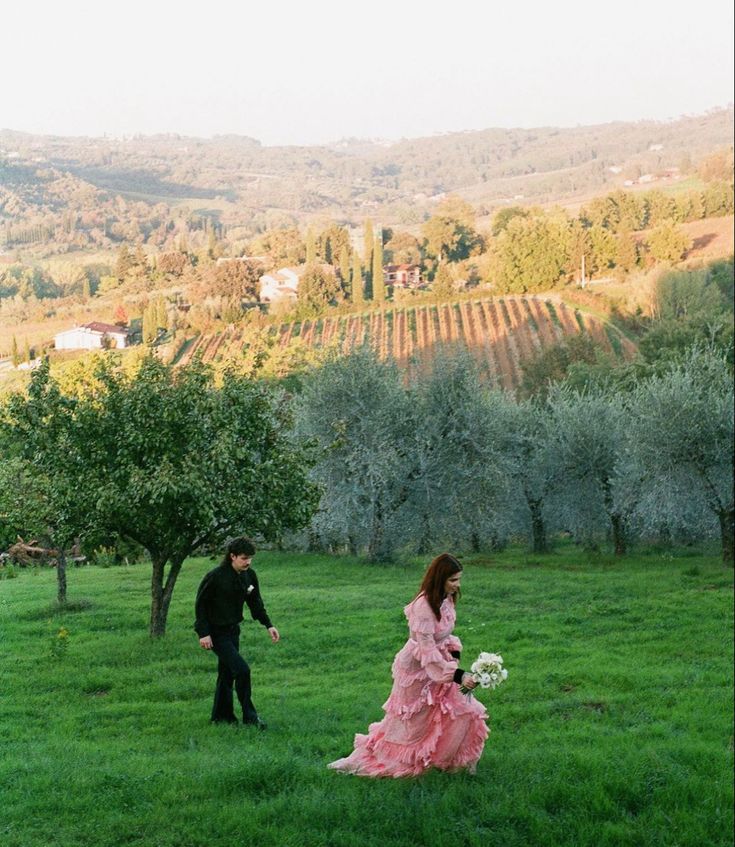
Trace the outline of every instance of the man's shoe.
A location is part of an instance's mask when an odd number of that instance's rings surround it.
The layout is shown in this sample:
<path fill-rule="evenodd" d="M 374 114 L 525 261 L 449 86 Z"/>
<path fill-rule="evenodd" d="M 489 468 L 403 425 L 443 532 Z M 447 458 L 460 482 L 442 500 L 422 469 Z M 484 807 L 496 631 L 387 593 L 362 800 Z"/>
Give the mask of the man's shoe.
<path fill-rule="evenodd" d="M 259 718 L 253 721 L 243 721 L 243 724 L 248 727 L 253 727 L 261 731 L 265 731 L 267 728 L 267 724 Z"/>

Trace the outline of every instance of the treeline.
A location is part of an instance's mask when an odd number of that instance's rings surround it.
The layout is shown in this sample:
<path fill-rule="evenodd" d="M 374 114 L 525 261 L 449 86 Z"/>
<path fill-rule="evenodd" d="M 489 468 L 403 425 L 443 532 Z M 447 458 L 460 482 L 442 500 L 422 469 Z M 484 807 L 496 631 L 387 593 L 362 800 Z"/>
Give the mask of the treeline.
<path fill-rule="evenodd" d="M 383 268 L 390 263 L 416 265 L 435 299 L 449 301 L 460 291 L 481 287 L 484 294 L 532 294 L 613 275 L 621 278 L 637 269 L 680 262 L 691 246 L 679 224 L 703 218 L 734 213 L 733 184 L 716 180 L 699 189 L 674 195 L 657 190 L 642 192 L 616 191 L 589 202 L 576 217 L 559 210 L 544 211 L 535 207 L 508 206 L 495 213 L 490 231 L 478 230 L 475 208 L 457 196 L 443 198 L 417 232 L 378 226 L 366 218 L 358 241 L 347 227 L 334 222 L 301 230 L 295 226 L 278 227 L 241 243 L 235 251 L 227 233 L 204 217 L 193 224 L 187 219 L 160 223 L 162 249 L 151 252 L 139 237 L 134 247 L 126 241 L 119 245 L 114 263 L 82 263 L 67 259 L 31 264 L 18 263 L 0 266 L 0 308 L 24 318 L 31 311 L 48 314 L 43 300 L 67 298 L 86 304 L 99 295 L 123 303 L 131 318 L 141 318 L 151 299 L 164 289 L 169 317 L 166 327 L 199 333 L 239 321 L 258 300 L 260 275 L 283 266 L 307 266 L 302 274 L 296 304 L 286 301 L 270 306 L 271 313 L 285 321 L 317 316 L 329 307 L 404 302 L 424 296 L 419 289 L 393 289 L 385 283 Z M 708 174 L 719 177 L 721 169 L 713 166 Z"/>
<path fill-rule="evenodd" d="M 229 137 L 206 141 L 172 136 L 120 141 L 96 139 L 48 139 L 4 133 L 7 145 L 15 145 L 19 159 L 0 161 L 0 243 L 45 255 L 138 242 L 166 251 L 171 228 L 186 222 L 191 232 L 210 224 L 229 234 L 233 246 L 271 227 L 300 226 L 320 215 L 355 225 L 367 214 L 398 225 L 417 225 L 426 220 L 440 197 L 458 191 L 485 213 L 519 195 L 527 202 L 547 203 L 580 191 L 601 191 L 612 182 L 644 175 L 697 174 L 703 179 L 731 180 L 732 167 L 721 166 L 732 140 L 730 109 L 703 117 L 665 125 L 649 123 L 557 130 L 492 130 L 402 141 L 390 146 L 347 141 L 335 147 L 303 148 L 265 148 L 250 139 Z M 191 209 L 171 202 L 185 197 Z"/>
<path fill-rule="evenodd" d="M 692 347 L 709 347 L 733 367 L 734 333 L 734 299 L 735 265 L 732 258 L 713 262 L 697 270 L 672 270 L 658 276 L 653 290 L 650 315 L 615 315 L 614 319 L 628 334 L 636 339 L 638 351 L 634 360 L 622 361 L 610 356 L 586 335 L 569 335 L 561 342 L 544 348 L 521 361 L 522 377 L 518 392 L 524 397 L 545 397 L 553 384 L 564 383 L 577 390 L 610 385 L 626 390 L 637 381 L 664 372 L 672 363 L 680 361 Z"/>
<path fill-rule="evenodd" d="M 463 549 L 502 545 L 514 537 L 525 537 L 536 552 L 547 550 L 555 533 L 568 531 L 578 543 L 595 548 L 607 543 L 621 556 L 632 542 L 647 539 L 663 545 L 720 536 L 725 559 L 732 562 L 733 510 L 733 259 L 693 271 L 673 271 L 658 278 L 652 315 L 638 325 L 639 353 L 633 361 L 616 361 L 586 336 L 572 336 L 522 361 L 523 381 L 515 395 L 490 389 L 477 370 L 476 360 L 464 352 L 440 356 L 409 385 L 399 369 L 364 350 L 329 362 L 305 376 L 296 417 L 302 434 L 317 441 L 322 453 L 314 473 L 325 493 L 305 544 L 328 549 L 346 549 L 375 558 L 390 558 L 404 549 L 426 551 L 442 544 Z"/>
<path fill-rule="evenodd" d="M 496 213 L 490 233 L 478 231 L 474 208 L 457 196 L 441 201 L 418 235 L 386 227 L 375 238 L 370 220 L 364 226 L 364 243 L 360 251 L 353 250 L 346 228 L 333 225 L 317 233 L 310 231 L 304 236 L 297 228 L 270 231 L 250 242 L 249 253 L 266 256 L 274 264 L 318 263 L 332 265 L 333 273 L 316 271 L 298 295 L 301 302 L 292 317 L 301 317 L 342 301 L 363 302 L 416 296 L 416 292 L 394 291 L 382 285 L 382 264 L 418 264 L 424 279 L 431 282 L 434 295 L 449 298 L 458 290 L 481 285 L 494 294 L 521 294 L 542 292 L 612 274 L 623 276 L 636 269 L 657 264 L 675 264 L 683 258 L 691 245 L 678 224 L 708 217 L 730 215 L 735 207 L 732 183 L 715 182 L 700 190 L 670 196 L 658 190 L 640 193 L 617 191 L 591 202 L 574 218 L 563 212 L 511 206 Z"/>
<path fill-rule="evenodd" d="M 693 163 L 717 148 L 732 143 L 732 109 L 724 109 L 664 124 L 650 121 L 570 128 L 494 129 L 403 140 L 392 144 L 346 139 L 334 145 L 306 147 L 265 147 L 250 138 L 224 136 L 208 140 L 171 135 L 120 139 L 49 139 L 3 132 L 3 147 L 16 152 L 20 158 L 0 164 L 7 180 L 17 182 L 16 175 L 50 171 L 71 175 L 80 182 L 109 195 L 133 192 L 167 203 L 172 198 L 227 200 L 238 211 L 232 222 L 241 227 L 266 220 L 266 212 L 290 215 L 292 223 L 302 224 L 306 216 L 321 211 L 346 220 L 363 216 L 367 208 L 395 222 L 418 223 L 440 194 L 460 191 L 475 202 L 496 202 L 520 194 L 537 202 L 548 202 L 572 192 L 601 190 L 619 172 L 621 179 L 678 167 L 681 172 L 692 172 Z"/>
<path fill-rule="evenodd" d="M 164 202 L 149 202 L 142 200 L 129 200 L 96 187 L 69 173 L 52 167 L 30 172 L 20 167 L 18 180 L 11 179 L 16 166 L 7 166 L 0 176 L 0 247 L 40 256 L 59 255 L 104 249 L 114 249 L 121 244 L 144 245 L 157 250 L 171 250 L 182 236 L 190 239 L 194 245 L 206 244 L 210 229 L 223 238 L 227 228 L 220 220 L 218 211 L 195 213 L 185 207 L 173 207 Z"/>
<path fill-rule="evenodd" d="M 248 253 L 266 257 L 272 265 L 311 263 L 331 265 L 333 273 L 318 273 L 299 293 L 302 307 L 293 312 L 296 318 L 344 300 L 358 303 L 416 296 L 416 292 L 392 291 L 382 285 L 382 264 L 418 264 L 424 279 L 431 282 L 435 296 L 451 297 L 457 290 L 482 285 L 494 294 L 523 294 L 550 290 L 558 287 L 610 274 L 625 275 L 640 267 L 649 267 L 658 263 L 674 264 L 682 259 L 691 245 L 677 225 L 705 217 L 731 215 L 735 207 L 732 183 L 715 182 L 700 190 L 670 196 L 658 190 L 639 193 L 617 191 L 591 202 L 576 216 L 517 206 L 503 209 L 495 215 L 490 233 L 478 232 L 474 208 L 457 196 L 441 201 L 418 235 L 385 227 L 375 236 L 371 220 L 365 222 L 363 244 L 359 251 L 353 249 L 347 229 L 334 224 L 317 233 L 310 229 L 305 235 L 294 227 L 266 232 L 248 244 Z"/>
<path fill-rule="evenodd" d="M 635 269 L 659 263 L 674 264 L 682 259 L 691 245 L 677 224 L 709 217 L 731 215 L 734 207 L 732 183 L 717 182 L 707 186 L 704 190 L 672 195 L 656 190 L 640 193 L 617 191 L 592 201 L 573 219 L 562 213 L 538 213 L 522 207 L 507 208 L 496 215 L 492 232 L 494 237 L 489 246 L 489 275 L 498 293 L 526 293 L 547 290 L 575 281 L 610 275 L 623 276 Z"/>
<path fill-rule="evenodd" d="M 591 550 L 608 546 L 622 557 L 633 543 L 653 541 L 662 546 L 719 538 L 726 563 L 733 558 L 733 394 L 732 351 L 733 261 L 695 272 L 670 274 L 660 280 L 655 313 L 640 339 L 638 360 L 616 363 L 569 341 L 524 363 L 527 380 L 516 395 L 488 388 L 471 356 L 459 351 L 439 355 L 408 384 L 397 365 L 361 348 L 348 356 L 303 362 L 301 372 L 282 384 L 266 349 L 244 352 L 217 371 L 195 359 L 191 366 L 177 368 L 145 353 L 122 360 L 109 353 L 71 363 L 52 375 L 47 362 L 34 372 L 27 390 L 6 397 L 0 405 L 0 546 L 6 547 L 19 536 L 45 539 L 60 554 L 60 597 L 65 595 L 63 552 L 79 540 L 86 553 L 133 544 L 148 551 L 154 571 L 150 628 L 153 635 L 162 635 L 172 592 L 184 558 L 234 532 L 246 531 L 283 544 L 354 553 L 375 561 L 445 546 L 458 550 L 498 548 L 513 539 L 524 539 L 539 555 L 550 548 L 561 531 Z M 152 302 L 147 327 L 159 324 L 161 302 Z"/>
<path fill-rule="evenodd" d="M 714 535 L 721 539 L 724 561 L 733 563 L 733 371 L 718 353 L 696 348 L 660 374 L 636 380 L 626 391 L 600 386 L 580 391 L 560 383 L 543 399 L 518 400 L 505 393 L 485 390 L 468 356 L 437 359 L 433 371 L 413 386 L 406 386 L 396 368 L 363 351 L 331 361 L 308 377 L 297 403 L 298 432 L 319 444 L 319 459 L 312 473 L 324 493 L 305 542 L 310 548 L 349 552 L 385 562 L 402 552 L 426 552 L 444 547 L 461 550 L 498 549 L 515 537 L 527 538 L 534 553 L 548 552 L 553 535 L 563 531 L 591 550 L 608 543 L 617 555 L 624 555 L 633 540 L 648 539 L 663 544 L 699 541 Z"/>
<path fill-rule="evenodd" d="M 664 546 L 720 538 L 725 563 L 733 559 L 733 370 L 718 351 L 697 346 L 656 373 L 640 376 L 627 386 L 597 385 L 581 390 L 560 382 L 543 397 L 521 399 L 484 387 L 469 358 L 460 354 L 435 360 L 434 368 L 409 387 L 395 367 L 363 349 L 312 370 L 290 397 L 230 370 L 218 378 L 202 363 L 178 370 L 148 355 L 123 367 L 112 357 L 100 357 L 54 379 L 45 365 L 33 374 L 28 393 L 11 395 L 0 408 L 0 540 L 9 545 L 17 536 L 42 538 L 61 555 L 80 539 L 84 550 L 132 541 L 148 550 L 154 570 L 151 635 L 163 634 L 171 594 L 184 559 L 232 532 L 245 531 L 293 547 L 347 551 L 375 562 L 448 546 L 456 550 L 498 549 L 512 539 L 525 538 L 534 553 L 548 552 L 560 531 L 592 551 L 607 545 L 622 557 L 640 539 Z"/>

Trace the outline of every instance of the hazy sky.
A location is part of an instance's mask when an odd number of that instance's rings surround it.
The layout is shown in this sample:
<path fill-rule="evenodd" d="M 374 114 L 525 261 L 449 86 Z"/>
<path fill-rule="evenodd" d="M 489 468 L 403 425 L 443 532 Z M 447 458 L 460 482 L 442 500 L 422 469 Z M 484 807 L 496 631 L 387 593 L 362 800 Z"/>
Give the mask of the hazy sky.
<path fill-rule="evenodd" d="M 573 0 L 316 0 L 296 2 L 130 0 L 109 4 L 79 0 L 6 3 L 1 20 L 4 79 L 0 96 L 0 128 L 69 135 L 123 135 L 168 132 L 202 136 L 230 133 L 254 136 L 267 145 L 322 143 L 349 136 L 394 138 L 430 135 L 436 132 L 513 126 L 572 125 L 647 118 L 665 119 L 729 104 L 733 99 L 733 0 L 698 0 L 679 4 L 670 0 L 618 0 L 614 3 Z"/>

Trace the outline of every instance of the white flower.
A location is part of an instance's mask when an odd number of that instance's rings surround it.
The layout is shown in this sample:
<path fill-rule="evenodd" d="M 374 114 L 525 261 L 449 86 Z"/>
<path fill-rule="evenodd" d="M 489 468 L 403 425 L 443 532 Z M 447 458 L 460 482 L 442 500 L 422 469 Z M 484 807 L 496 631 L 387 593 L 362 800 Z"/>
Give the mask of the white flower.
<path fill-rule="evenodd" d="M 247 589 L 247 593 L 250 594 L 254 589 L 254 585 L 250 584 Z"/>
<path fill-rule="evenodd" d="M 507 679 L 508 673 L 503 667 L 503 659 L 501 655 L 489 652 L 482 652 L 472 664 L 470 673 L 480 687 L 494 689 Z"/>

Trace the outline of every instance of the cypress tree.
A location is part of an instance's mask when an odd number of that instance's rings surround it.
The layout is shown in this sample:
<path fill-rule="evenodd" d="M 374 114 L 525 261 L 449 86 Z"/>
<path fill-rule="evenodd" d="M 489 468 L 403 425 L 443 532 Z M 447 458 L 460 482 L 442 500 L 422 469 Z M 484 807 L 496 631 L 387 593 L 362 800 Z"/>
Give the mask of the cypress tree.
<path fill-rule="evenodd" d="M 153 342 L 156 336 L 156 321 L 155 306 L 152 305 L 146 308 L 143 313 L 142 322 L 142 336 L 143 342 L 147 344 Z"/>
<path fill-rule="evenodd" d="M 115 268 L 115 275 L 121 282 L 124 281 L 133 263 L 131 254 L 127 245 L 123 243 L 118 252 Z"/>
<path fill-rule="evenodd" d="M 216 233 L 214 227 L 209 229 L 208 240 L 208 247 L 207 252 L 210 259 L 216 258 L 218 251 L 218 243 Z"/>
<path fill-rule="evenodd" d="M 432 286 L 432 292 L 438 300 L 444 300 L 451 299 L 455 291 L 451 273 L 446 263 L 442 262 L 437 269 Z"/>
<path fill-rule="evenodd" d="M 636 242 L 629 227 L 625 224 L 616 235 L 616 251 L 615 262 L 618 273 L 627 273 L 634 269 L 638 260 L 638 250 Z"/>
<path fill-rule="evenodd" d="M 372 262 L 372 290 L 373 300 L 381 303 L 385 301 L 385 289 L 383 269 L 383 253 L 382 238 L 377 236 L 374 242 Z"/>
<path fill-rule="evenodd" d="M 358 253 L 354 251 L 353 256 L 353 263 L 351 285 L 351 292 L 352 302 L 358 304 L 363 304 L 365 301 L 365 296 L 360 257 Z"/>
<path fill-rule="evenodd" d="M 11 354 L 13 366 L 16 367 L 19 365 L 21 360 L 19 352 L 17 340 L 15 335 L 13 335 L 12 339 Z"/>
<path fill-rule="evenodd" d="M 343 286 L 347 295 L 349 296 L 350 274 L 350 264 L 349 253 L 347 247 L 343 246 L 340 253 L 339 260 L 339 270 Z"/>
<path fill-rule="evenodd" d="M 156 328 L 168 329 L 168 319 L 166 305 L 163 297 L 158 297 L 155 306 L 155 318 Z"/>
<path fill-rule="evenodd" d="M 366 219 L 364 227 L 364 254 L 363 258 L 366 277 L 365 284 L 366 299 L 372 299 L 372 257 L 374 242 L 374 234 L 373 225 L 371 219 Z"/>
<path fill-rule="evenodd" d="M 313 230 L 309 227 L 306 237 L 306 263 L 307 265 L 315 263 L 317 259 L 316 239 Z"/>
<path fill-rule="evenodd" d="M 364 227 L 364 257 L 365 267 L 369 268 L 371 266 L 372 258 L 372 253 L 375 239 L 373 225 L 371 219 L 366 219 Z"/>

